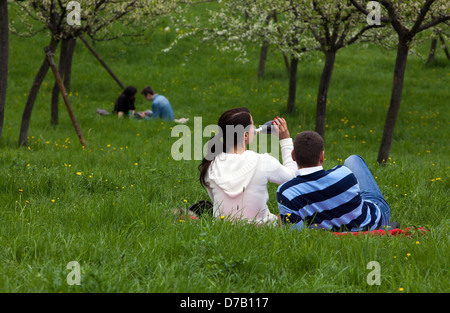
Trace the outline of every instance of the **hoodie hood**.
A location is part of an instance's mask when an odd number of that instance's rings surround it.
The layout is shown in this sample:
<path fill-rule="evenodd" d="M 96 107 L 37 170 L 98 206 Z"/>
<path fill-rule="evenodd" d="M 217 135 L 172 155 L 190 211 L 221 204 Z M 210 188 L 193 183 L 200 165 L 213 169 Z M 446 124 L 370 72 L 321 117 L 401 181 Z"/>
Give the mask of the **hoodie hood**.
<path fill-rule="evenodd" d="M 236 197 L 243 193 L 253 178 L 259 159 L 258 153 L 248 150 L 240 154 L 234 154 L 222 153 L 216 156 L 214 160 L 211 164 L 208 170 L 208 179 L 212 181 L 230 197 Z"/>

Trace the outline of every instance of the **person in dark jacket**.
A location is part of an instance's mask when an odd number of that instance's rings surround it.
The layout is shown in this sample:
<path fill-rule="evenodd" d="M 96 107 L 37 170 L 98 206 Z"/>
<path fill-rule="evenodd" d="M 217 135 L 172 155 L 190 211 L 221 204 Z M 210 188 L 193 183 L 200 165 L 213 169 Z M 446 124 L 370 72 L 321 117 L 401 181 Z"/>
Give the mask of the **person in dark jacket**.
<path fill-rule="evenodd" d="M 115 103 L 114 110 L 114 114 L 118 114 L 118 117 L 122 117 L 123 115 L 134 116 L 135 114 L 135 96 L 137 92 L 137 89 L 133 86 L 129 86 L 124 89 L 124 90 L 120 95 L 118 98 Z"/>

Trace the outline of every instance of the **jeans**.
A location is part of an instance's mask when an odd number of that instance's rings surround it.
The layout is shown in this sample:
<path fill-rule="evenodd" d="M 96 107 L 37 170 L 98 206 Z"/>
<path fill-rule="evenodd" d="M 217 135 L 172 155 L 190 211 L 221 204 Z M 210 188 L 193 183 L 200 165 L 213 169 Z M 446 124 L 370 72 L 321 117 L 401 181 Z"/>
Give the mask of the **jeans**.
<path fill-rule="evenodd" d="M 387 226 L 390 222 L 390 208 L 388 204 L 382 194 L 378 186 L 367 165 L 361 157 L 357 155 L 352 155 L 346 159 L 344 163 L 344 166 L 350 169 L 354 174 L 359 184 L 361 192 L 361 196 L 363 200 L 368 200 L 376 204 L 380 208 L 382 216 L 382 226 Z"/>

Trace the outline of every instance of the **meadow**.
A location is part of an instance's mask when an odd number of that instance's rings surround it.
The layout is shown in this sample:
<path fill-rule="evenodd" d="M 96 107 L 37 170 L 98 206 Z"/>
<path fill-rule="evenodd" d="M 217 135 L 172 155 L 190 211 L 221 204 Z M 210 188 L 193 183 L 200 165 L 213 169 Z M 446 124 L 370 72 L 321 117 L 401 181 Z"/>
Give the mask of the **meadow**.
<path fill-rule="evenodd" d="M 256 292 L 359 292 L 406 293 L 449 292 L 449 133 L 450 63 L 440 49 L 435 63 L 428 65 L 419 56 L 409 56 L 402 102 L 389 161 L 385 166 L 377 165 L 376 160 L 391 91 L 395 52 L 382 49 L 372 44 L 356 44 L 338 52 L 328 97 L 325 160 L 324 168 L 328 169 L 340 164 L 351 154 L 359 154 L 365 159 L 391 207 L 391 219 L 400 223 L 401 227 L 424 226 L 430 231 L 410 237 L 337 237 L 326 231 L 305 230 L 301 231 L 230 223 L 205 217 L 195 221 L 175 222 L 170 211 L 209 197 L 198 181 L 198 160 L 173 160 L 171 146 L 178 139 L 170 135 L 175 122 L 129 120 L 97 115 L 96 108 L 111 109 L 121 90 L 82 43 L 78 41 L 74 56 L 70 100 L 87 143 L 86 150 L 80 145 L 61 97 L 59 126 L 50 126 L 50 102 L 54 79 L 49 72 L 41 89 L 32 114 L 28 146 L 18 148 L 18 139 L 22 113 L 31 84 L 44 56 L 43 49 L 50 39 L 43 33 L 29 39 L 11 36 L 9 76 L 4 128 L 0 143 L 0 292 Z M 171 43 L 175 30 L 162 23 L 145 44 L 126 44 L 118 40 L 96 43 L 95 48 L 124 83 L 141 89 L 148 84 L 171 101 L 176 118 L 189 117 L 188 126 L 193 130 L 194 117 L 202 117 L 203 125 L 214 124 L 222 112 L 231 107 L 248 106 L 256 124 L 261 124 L 278 115 L 286 118 L 292 138 L 300 131 L 314 129 L 315 101 L 323 62 L 319 53 L 299 64 L 296 112 L 286 115 L 288 76 L 280 54 L 270 49 L 264 79 L 257 80 L 258 46 L 250 48 L 248 64 L 235 62 L 233 54 L 223 54 L 206 44 L 197 45 L 194 38 L 183 41 L 168 53 L 161 52 Z M 81 285 L 67 285 L 67 263 L 77 260 L 81 267 Z M 366 279 L 371 270 L 366 268 L 370 261 L 379 262 L 381 271 L 381 285 L 369 285 Z M 276 185 L 269 184 L 269 207 L 276 214 Z M 151 104 L 138 95 L 136 103 L 138 110 L 149 109 Z M 427 39 L 418 50 L 426 54 L 430 43 Z"/>

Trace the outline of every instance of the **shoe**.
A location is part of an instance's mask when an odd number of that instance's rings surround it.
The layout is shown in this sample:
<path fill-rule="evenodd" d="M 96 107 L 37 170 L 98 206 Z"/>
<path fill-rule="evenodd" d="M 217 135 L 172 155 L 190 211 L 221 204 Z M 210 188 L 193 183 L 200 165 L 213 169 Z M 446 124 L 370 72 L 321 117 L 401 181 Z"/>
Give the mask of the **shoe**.
<path fill-rule="evenodd" d="M 389 225 L 385 226 L 386 231 L 387 230 L 390 230 L 400 228 L 400 224 L 397 222 L 393 222 L 389 223 Z"/>
<path fill-rule="evenodd" d="M 193 212 L 197 215 L 200 216 L 205 213 L 211 216 L 212 216 L 213 212 L 213 206 L 211 202 L 205 200 L 201 200 L 188 208 L 188 210 Z"/>

